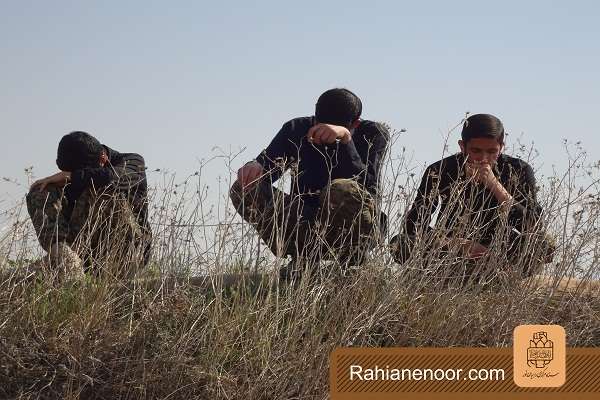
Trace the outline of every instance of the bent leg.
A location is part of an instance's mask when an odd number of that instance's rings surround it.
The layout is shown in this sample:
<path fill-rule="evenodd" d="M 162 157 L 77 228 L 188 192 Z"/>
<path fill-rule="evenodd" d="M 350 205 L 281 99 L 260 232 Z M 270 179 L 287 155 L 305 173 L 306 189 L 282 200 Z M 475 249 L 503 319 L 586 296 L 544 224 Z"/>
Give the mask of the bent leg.
<path fill-rule="evenodd" d="M 242 218 L 254 227 L 262 239 L 276 256 L 281 257 L 287 255 L 294 257 L 303 252 L 309 228 L 309 221 L 303 216 L 311 212 L 299 197 L 286 194 L 273 186 L 268 180 L 263 179 L 252 186 L 244 189 L 237 180 L 230 189 L 230 197 L 235 208 Z"/>
<path fill-rule="evenodd" d="M 91 190 L 87 190 L 76 200 L 71 217 L 71 230 L 74 234 L 73 240 L 79 253 L 83 255 L 88 268 L 92 267 L 105 270 L 109 266 L 113 272 L 120 274 L 133 272 L 144 265 L 147 242 L 143 229 L 139 225 L 129 202 L 120 195 L 106 192 L 96 193 Z"/>
<path fill-rule="evenodd" d="M 555 240 L 543 231 L 519 234 L 511 237 L 507 256 L 510 265 L 519 268 L 517 272 L 521 273 L 523 277 L 529 277 L 541 273 L 544 265 L 552 262 L 556 248 Z"/>
<path fill-rule="evenodd" d="M 325 242 L 331 252 L 343 262 L 349 262 L 355 265 L 362 263 L 365 255 L 373 246 L 376 229 L 376 215 L 375 202 L 370 193 L 363 188 L 353 179 L 335 179 L 321 192 L 319 222 L 320 228 L 324 233 Z"/>
<path fill-rule="evenodd" d="M 66 242 L 70 244 L 69 237 L 69 222 L 63 211 L 66 206 L 67 201 L 61 188 L 51 187 L 46 190 L 42 191 L 36 189 L 30 190 L 26 197 L 27 209 L 40 244 L 45 251 L 49 252 L 53 243 Z"/>
<path fill-rule="evenodd" d="M 415 238 L 410 235 L 399 233 L 393 237 L 390 241 L 389 246 L 390 252 L 395 262 L 400 264 L 404 264 L 410 257 L 415 242 Z"/>

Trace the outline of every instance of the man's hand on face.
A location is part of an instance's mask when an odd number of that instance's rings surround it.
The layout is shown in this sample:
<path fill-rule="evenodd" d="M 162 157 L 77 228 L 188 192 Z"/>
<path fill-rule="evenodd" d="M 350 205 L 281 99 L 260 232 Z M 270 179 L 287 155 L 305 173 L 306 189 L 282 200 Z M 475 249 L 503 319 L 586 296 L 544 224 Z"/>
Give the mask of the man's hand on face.
<path fill-rule="evenodd" d="M 473 181 L 478 184 L 482 184 L 487 187 L 490 188 L 497 184 L 498 181 L 492 170 L 492 168 L 490 164 L 486 162 L 467 162 L 466 167 L 466 176 L 473 178 Z"/>
<path fill-rule="evenodd" d="M 59 187 L 63 187 L 70 181 L 71 177 L 71 172 L 62 171 L 42 179 L 36 181 L 31 185 L 31 190 L 36 189 L 42 191 L 46 189 L 50 185 Z"/>
<path fill-rule="evenodd" d="M 252 185 L 263 175 L 264 171 L 262 165 L 255 161 L 247 163 L 238 170 L 238 180 L 241 184 L 243 188 L 248 187 Z"/>
<path fill-rule="evenodd" d="M 501 203 L 509 205 L 513 202 L 513 198 L 493 172 L 490 164 L 486 162 L 467 162 L 466 167 L 466 176 L 473 178 L 474 183 L 482 184 L 493 193 L 497 200 Z"/>
<path fill-rule="evenodd" d="M 349 130 L 342 126 L 320 123 L 318 123 L 309 129 L 307 135 L 308 141 L 314 144 L 331 144 L 339 140 L 339 141 L 346 145 L 351 139 L 351 134 Z"/>

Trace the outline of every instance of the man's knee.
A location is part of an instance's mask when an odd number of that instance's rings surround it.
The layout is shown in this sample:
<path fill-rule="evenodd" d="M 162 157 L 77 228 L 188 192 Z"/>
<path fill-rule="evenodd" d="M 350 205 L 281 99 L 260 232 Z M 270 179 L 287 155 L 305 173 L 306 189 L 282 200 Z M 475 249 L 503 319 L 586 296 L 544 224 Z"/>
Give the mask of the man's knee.
<path fill-rule="evenodd" d="M 231 200 L 237 212 L 246 219 L 250 217 L 249 213 L 253 215 L 258 212 L 261 213 L 270 208 L 278 200 L 274 200 L 279 196 L 276 194 L 277 189 L 273 188 L 271 184 L 266 181 L 262 180 L 249 186 L 243 187 L 241 183 L 236 180 L 230 189 L 229 194 Z"/>
<path fill-rule="evenodd" d="M 26 203 L 28 212 L 31 218 L 38 213 L 48 214 L 53 215 L 61 212 L 62 206 L 62 191 L 55 188 L 49 188 L 46 190 L 31 189 L 26 196 Z"/>
<path fill-rule="evenodd" d="M 372 198 L 369 192 L 368 192 L 359 184 L 354 179 L 340 178 L 332 181 L 322 194 L 322 200 L 326 200 L 323 197 L 327 196 L 331 207 L 335 207 L 343 204 L 347 206 L 371 206 L 372 202 Z"/>
<path fill-rule="evenodd" d="M 41 191 L 36 189 L 30 191 L 26 196 L 27 210 L 41 246 L 48 252 L 53 242 L 67 240 L 69 230 L 63 213 L 62 189 L 48 188 L 50 189 Z"/>
<path fill-rule="evenodd" d="M 348 195 L 352 195 L 363 194 L 364 190 L 354 179 L 344 178 L 341 178 L 332 180 L 329 186 L 329 190 L 332 195 L 341 195 L 339 196 Z"/>
<path fill-rule="evenodd" d="M 28 210 L 41 209 L 47 203 L 49 196 L 49 192 L 45 190 L 41 191 L 37 189 L 31 189 L 26 196 L 26 202 Z"/>
<path fill-rule="evenodd" d="M 258 186 L 254 185 L 250 187 L 243 188 L 240 182 L 236 181 L 230 189 L 229 194 L 233 205 L 237 213 L 246 221 L 253 224 L 257 223 L 262 219 L 264 211 L 264 201 L 261 201 Z"/>
<path fill-rule="evenodd" d="M 239 211 L 241 206 L 243 202 L 243 190 L 241 185 L 239 181 L 237 180 L 236 180 L 229 190 L 229 196 L 235 208 L 235 209 Z"/>
<path fill-rule="evenodd" d="M 31 190 L 27 193 L 26 198 L 26 203 L 28 212 L 31 218 L 32 216 L 33 218 L 34 211 L 40 208 L 38 207 L 39 201 L 39 191 L 35 190 Z"/>
<path fill-rule="evenodd" d="M 322 191 L 320 201 L 321 208 L 323 212 L 322 217 L 337 220 L 344 221 L 345 226 L 352 221 L 361 221 L 362 224 L 367 224 L 371 225 L 374 223 L 375 213 L 374 201 L 370 193 L 367 191 L 353 179 L 337 179 L 332 181 L 330 185 Z"/>

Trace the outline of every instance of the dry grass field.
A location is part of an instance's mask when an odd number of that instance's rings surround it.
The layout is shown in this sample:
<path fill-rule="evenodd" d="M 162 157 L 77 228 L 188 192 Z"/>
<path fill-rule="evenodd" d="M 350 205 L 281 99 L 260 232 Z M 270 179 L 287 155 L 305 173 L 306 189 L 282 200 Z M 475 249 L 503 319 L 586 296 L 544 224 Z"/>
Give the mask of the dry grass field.
<path fill-rule="evenodd" d="M 600 346 L 599 227 L 600 199 L 598 165 L 588 165 L 584 156 L 573 156 L 570 169 L 562 174 L 540 180 L 540 198 L 544 211 L 544 222 L 558 243 L 554 259 L 538 276 L 523 280 L 506 270 L 495 284 L 447 282 L 429 272 L 444 269 L 445 261 L 417 252 L 402 267 L 391 260 L 386 244 L 413 195 L 418 178 L 399 158 L 390 160 L 386 170 L 386 187 L 382 205 L 390 216 L 391 233 L 378 244 L 366 264 L 352 274 L 340 275 L 335 262 L 308 265 L 315 274 L 291 285 L 279 281 L 277 270 L 285 261 L 273 258 L 251 229 L 234 215 L 225 198 L 217 207 L 207 207 L 207 194 L 216 190 L 205 185 L 202 170 L 179 182 L 165 174 L 152 192 L 151 214 L 155 237 L 152 264 L 132 279 L 119 279 L 109 273 L 72 284 L 58 284 L 44 279 L 20 280 L 18 270 L 40 254 L 22 203 L 3 211 L 10 228 L 1 233 L 0 258 L 0 398 L 51 399 L 327 399 L 329 353 L 338 346 L 511 346 L 513 328 L 521 324 L 559 324 L 565 327 L 569 346 Z M 492 270 L 501 268 L 492 261 L 503 256 L 493 250 L 486 265 Z M 220 190 L 226 193 L 227 181 Z"/>

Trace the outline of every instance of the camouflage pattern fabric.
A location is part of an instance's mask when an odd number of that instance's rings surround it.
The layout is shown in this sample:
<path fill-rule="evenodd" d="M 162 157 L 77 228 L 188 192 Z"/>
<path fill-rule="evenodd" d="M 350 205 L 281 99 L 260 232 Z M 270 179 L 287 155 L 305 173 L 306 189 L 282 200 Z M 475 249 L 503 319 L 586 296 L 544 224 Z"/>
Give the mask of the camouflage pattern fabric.
<path fill-rule="evenodd" d="M 342 261 L 357 265 L 362 263 L 365 253 L 372 247 L 376 225 L 376 218 L 375 203 L 373 197 L 353 179 L 334 179 L 320 194 L 320 213 L 316 231 L 323 234 L 324 243 L 327 247 L 327 258 L 336 258 Z"/>
<path fill-rule="evenodd" d="M 72 243 L 74 239 L 73 233 L 70 228 L 68 219 L 63 211 L 67 206 L 67 201 L 62 189 L 54 187 L 50 187 L 46 190 L 42 191 L 34 189 L 29 192 L 26 197 L 27 208 L 38 238 L 40 245 L 48 253 L 53 243 L 62 242 Z"/>
<path fill-rule="evenodd" d="M 353 179 L 335 179 L 321 191 L 319 199 L 319 208 L 314 210 L 302 202 L 299 196 L 293 197 L 272 186 L 268 180 L 262 180 L 252 187 L 243 190 L 237 181 L 230 190 L 230 196 L 238 213 L 255 228 L 261 237 L 276 256 L 290 255 L 294 258 L 307 257 L 321 259 L 336 259 L 341 262 L 357 265 L 362 263 L 366 251 L 371 248 L 375 227 L 375 203 L 371 195 Z"/>
<path fill-rule="evenodd" d="M 308 205 L 304 204 L 298 196 L 292 196 L 283 192 L 272 185 L 266 179 L 262 179 L 254 185 L 243 190 L 237 180 L 230 190 L 230 197 L 234 206 L 243 219 L 251 224 L 276 256 L 281 257 L 288 255 L 297 256 L 304 249 L 310 222 L 302 216 L 316 214 L 316 210 L 311 209 Z"/>
<path fill-rule="evenodd" d="M 67 217 L 64 211 L 68 204 L 61 188 L 50 188 L 44 191 L 32 190 L 27 194 L 27 207 L 41 246 L 48 251 L 54 243 L 66 242 L 83 259 L 87 270 L 107 270 L 109 266 L 117 268 L 120 272 L 136 270 L 143 265 L 143 254 L 146 238 L 127 200 L 115 194 L 86 190 L 73 204 L 71 215 Z"/>

